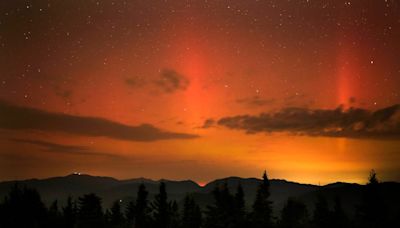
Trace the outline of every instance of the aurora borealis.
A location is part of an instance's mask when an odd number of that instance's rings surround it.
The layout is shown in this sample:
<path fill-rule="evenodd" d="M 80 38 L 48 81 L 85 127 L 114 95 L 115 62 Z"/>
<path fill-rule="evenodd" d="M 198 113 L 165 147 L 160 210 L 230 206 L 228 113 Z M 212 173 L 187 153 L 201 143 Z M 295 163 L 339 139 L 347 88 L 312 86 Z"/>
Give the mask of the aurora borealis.
<path fill-rule="evenodd" d="M 364 183 L 370 169 L 374 168 L 383 180 L 400 181 L 400 3 L 394 0 L 348 1 L 320 0 L 290 0 L 214 1 L 208 0 L 101 1 L 16 0 L 0 2 L 0 180 L 21 179 L 62 175 L 77 171 L 90 174 L 127 178 L 144 176 L 149 178 L 192 179 L 201 183 L 224 176 L 258 176 L 266 168 L 271 177 L 313 184 L 340 181 Z"/>

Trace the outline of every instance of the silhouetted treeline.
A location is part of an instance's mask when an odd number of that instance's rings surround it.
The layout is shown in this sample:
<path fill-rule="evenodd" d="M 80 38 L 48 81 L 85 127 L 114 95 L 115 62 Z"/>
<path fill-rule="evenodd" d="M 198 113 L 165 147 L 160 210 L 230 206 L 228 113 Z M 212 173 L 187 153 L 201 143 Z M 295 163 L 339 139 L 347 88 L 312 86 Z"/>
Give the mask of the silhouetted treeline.
<path fill-rule="evenodd" d="M 264 172 L 263 179 L 257 190 L 255 199 L 250 208 L 246 206 L 242 186 L 238 184 L 236 192 L 231 192 L 226 184 L 218 186 L 212 192 L 214 202 L 203 211 L 190 194 L 183 199 L 183 208 L 178 208 L 178 203 L 168 199 L 166 183 L 160 183 L 159 193 L 151 200 L 144 184 L 140 185 L 135 200 L 128 203 L 123 208 L 121 201 L 115 201 L 109 210 L 102 208 L 102 199 L 93 193 L 84 195 L 76 199 L 69 197 L 66 204 L 61 207 L 56 200 L 48 208 L 44 205 L 39 194 L 36 190 L 16 185 L 11 189 L 8 195 L 0 204 L 0 228 L 45 228 L 49 227 L 72 228 L 342 228 L 362 228 L 399 227 L 399 216 L 392 216 L 387 210 L 383 202 L 376 174 L 373 170 L 365 187 L 362 201 L 355 209 L 356 215 L 350 219 L 343 210 L 341 199 L 337 197 L 334 200 L 334 205 L 329 205 L 328 200 L 321 195 L 317 197 L 313 211 L 309 211 L 304 203 L 291 197 L 277 216 L 273 212 L 273 204 L 270 198 L 270 183 L 266 172 Z"/>

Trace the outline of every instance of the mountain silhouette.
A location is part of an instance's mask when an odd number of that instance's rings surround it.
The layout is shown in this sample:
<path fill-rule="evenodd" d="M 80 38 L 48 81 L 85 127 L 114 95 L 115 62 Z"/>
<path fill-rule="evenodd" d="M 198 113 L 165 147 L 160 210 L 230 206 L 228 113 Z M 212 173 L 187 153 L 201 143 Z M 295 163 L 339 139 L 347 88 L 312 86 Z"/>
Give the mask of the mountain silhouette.
<path fill-rule="evenodd" d="M 72 174 L 61 177 L 55 177 L 44 179 L 34 179 L 18 181 L 10 181 L 0 182 L 0 198 L 4 198 L 12 187 L 17 183 L 18 185 L 36 189 L 39 191 L 45 204 L 50 205 L 55 199 L 62 205 L 66 204 L 68 197 L 72 197 L 76 198 L 84 194 L 90 193 L 94 193 L 98 195 L 102 198 L 104 207 L 109 208 L 115 200 L 122 200 L 122 202 L 127 202 L 133 200 L 139 188 L 140 184 L 144 184 L 149 193 L 149 198 L 153 198 L 158 191 L 160 182 L 164 182 L 167 187 L 168 199 L 175 200 L 181 205 L 185 196 L 190 193 L 199 205 L 204 208 L 208 204 L 212 203 L 213 199 L 210 193 L 219 185 L 226 184 L 231 192 L 235 192 L 239 183 L 240 183 L 243 189 L 245 197 L 246 207 L 250 207 L 255 198 L 256 187 L 261 183 L 261 179 L 251 178 L 229 177 L 212 181 L 202 187 L 195 182 L 190 180 L 184 180 L 180 181 L 163 179 L 159 180 L 153 180 L 145 178 L 139 178 L 123 180 L 119 180 L 111 177 L 92 176 L 84 174 Z M 275 213 L 279 212 L 283 207 L 288 198 L 295 198 L 303 202 L 311 211 L 318 195 L 323 195 L 328 201 L 333 203 L 334 197 L 341 197 L 344 210 L 350 213 L 354 213 L 354 208 L 361 200 L 361 192 L 364 185 L 339 182 L 321 186 L 297 183 L 284 180 L 270 179 L 271 189 L 271 201 L 273 202 Z M 385 199 L 388 205 L 393 205 L 400 202 L 400 196 L 396 193 L 400 192 L 400 183 L 390 182 L 382 183 Z"/>

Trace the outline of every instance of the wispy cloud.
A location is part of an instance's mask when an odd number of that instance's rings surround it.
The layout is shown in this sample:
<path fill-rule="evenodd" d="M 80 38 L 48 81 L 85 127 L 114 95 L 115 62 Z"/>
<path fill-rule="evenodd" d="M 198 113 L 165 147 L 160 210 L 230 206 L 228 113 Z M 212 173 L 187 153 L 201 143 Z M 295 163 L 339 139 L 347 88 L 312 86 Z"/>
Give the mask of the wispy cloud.
<path fill-rule="evenodd" d="M 26 143 L 39 146 L 44 148 L 45 150 L 53 152 L 62 153 L 66 153 L 84 155 L 97 156 L 118 157 L 117 155 L 106 153 L 99 152 L 91 150 L 89 147 L 72 145 L 67 145 L 54 143 L 46 141 L 38 140 L 22 139 L 12 138 L 8 140 L 17 143 Z"/>
<path fill-rule="evenodd" d="M 124 83 L 130 87 L 135 88 L 143 87 L 143 86 L 147 84 L 146 80 L 142 77 L 128 77 L 124 79 Z"/>
<path fill-rule="evenodd" d="M 212 127 L 215 123 L 215 120 L 210 118 L 211 119 L 206 119 L 202 127 L 200 128 L 208 128 Z"/>
<path fill-rule="evenodd" d="M 258 106 L 263 106 L 273 104 L 275 103 L 275 99 L 264 99 L 259 96 L 252 96 L 254 97 L 250 97 L 239 99 L 237 99 L 236 102 L 242 104 L 249 106 L 255 107 Z"/>
<path fill-rule="evenodd" d="M 189 139 L 197 137 L 197 135 L 173 132 L 162 130 L 149 124 L 144 124 L 137 126 L 130 126 L 102 118 L 77 116 L 60 113 L 49 112 L 28 107 L 17 106 L 1 101 L 0 102 L 0 128 L 18 130 L 25 130 L 29 129 L 33 130 L 50 131 L 55 131 L 79 135 L 90 136 L 102 136 L 120 140 L 139 141 L 151 141 L 173 139 Z"/>
<path fill-rule="evenodd" d="M 162 90 L 167 93 L 171 93 L 176 91 L 179 90 L 184 90 L 188 87 L 190 83 L 189 79 L 185 76 L 171 69 L 163 69 L 160 73 L 160 77 L 159 79 L 155 81 L 155 86 L 156 85 Z"/>

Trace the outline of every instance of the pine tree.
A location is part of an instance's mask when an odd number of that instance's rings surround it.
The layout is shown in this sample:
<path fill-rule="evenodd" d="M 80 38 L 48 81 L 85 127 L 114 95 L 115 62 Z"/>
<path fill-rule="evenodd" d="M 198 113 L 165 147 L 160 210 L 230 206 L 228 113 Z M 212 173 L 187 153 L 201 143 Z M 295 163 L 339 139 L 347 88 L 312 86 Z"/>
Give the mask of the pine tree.
<path fill-rule="evenodd" d="M 62 217 L 58 207 L 58 202 L 56 199 L 50 206 L 48 212 L 48 223 L 50 227 L 61 227 L 63 223 Z"/>
<path fill-rule="evenodd" d="M 101 199 L 96 195 L 92 193 L 91 194 L 87 194 L 82 196 L 83 197 L 79 197 L 79 207 L 78 216 L 77 227 L 81 228 L 99 228 L 104 227 L 105 223 L 104 218 L 104 216 L 101 204 Z"/>
<path fill-rule="evenodd" d="M 380 185 L 375 170 L 371 170 L 368 180 L 368 182 L 364 189 L 363 199 L 361 204 L 357 209 L 357 222 L 359 226 L 371 228 L 387 227 L 390 224 L 387 224 L 387 215 L 386 208 L 383 201 L 382 197 L 380 193 Z"/>
<path fill-rule="evenodd" d="M 253 209 L 251 217 L 251 221 L 254 228 L 267 228 L 272 226 L 272 203 L 269 199 L 270 195 L 270 184 L 266 171 L 264 171 L 263 178 L 263 179 L 257 190 L 256 197 L 256 198 L 253 205 Z"/>
<path fill-rule="evenodd" d="M 240 183 L 239 182 L 237 189 L 237 191 L 235 195 L 235 205 L 237 213 L 243 215 L 245 214 L 245 207 L 244 192 L 242 187 Z"/>
<path fill-rule="evenodd" d="M 245 202 L 244 197 L 244 192 L 242 187 L 240 183 L 239 182 L 237 189 L 237 191 L 234 198 L 235 208 L 234 206 L 235 211 L 234 213 L 235 227 L 237 228 L 241 228 L 247 225 L 246 218 Z"/>
<path fill-rule="evenodd" d="M 134 227 L 137 228 L 145 228 L 149 227 L 149 217 L 150 209 L 148 203 L 148 192 L 146 189 L 144 184 L 141 184 L 138 191 L 136 201 L 134 212 Z"/>
<path fill-rule="evenodd" d="M 217 186 L 212 193 L 214 197 L 215 203 L 214 205 L 209 205 L 207 208 L 206 214 L 205 227 L 210 228 L 230 228 L 235 226 L 235 210 L 234 197 L 230 193 L 226 183 L 221 186 Z"/>
<path fill-rule="evenodd" d="M 4 221 L 7 219 L 5 217 L 6 213 L 5 211 L 6 209 L 3 201 L 0 201 L 0 227 L 5 227 Z"/>
<path fill-rule="evenodd" d="M 334 209 L 332 215 L 332 227 L 336 227 L 345 228 L 349 227 L 349 221 L 344 211 L 343 210 L 340 198 L 337 195 L 334 200 Z"/>
<path fill-rule="evenodd" d="M 170 223 L 168 227 L 171 228 L 179 228 L 181 226 L 181 222 L 180 218 L 178 205 L 176 201 L 175 200 L 169 204 L 169 211 Z"/>
<path fill-rule="evenodd" d="M 105 227 L 110 228 L 108 227 L 112 227 L 111 224 L 111 217 L 112 217 L 110 209 L 106 209 L 104 213 L 103 218 L 105 223 Z"/>
<path fill-rule="evenodd" d="M 331 218 L 331 213 L 329 210 L 328 203 L 326 199 L 320 194 L 317 195 L 317 200 L 315 206 L 315 208 L 313 216 L 313 221 L 314 225 L 318 228 L 327 228 L 331 227 L 332 223 Z"/>
<path fill-rule="evenodd" d="M 64 227 L 67 228 L 71 228 L 75 227 L 77 216 L 77 206 L 75 202 L 74 203 L 71 197 L 68 197 L 67 201 L 67 205 L 62 209 L 63 213 L 63 219 Z"/>
<path fill-rule="evenodd" d="M 279 227 L 282 228 L 301 228 L 308 227 L 308 215 L 306 206 L 302 203 L 295 200 L 291 198 L 289 198 L 286 203 L 281 213 L 281 219 L 279 222 Z"/>
<path fill-rule="evenodd" d="M 183 211 L 182 222 L 182 228 L 200 228 L 202 224 L 202 214 L 200 208 L 191 196 L 187 195 L 184 199 Z"/>
<path fill-rule="evenodd" d="M 367 185 L 371 185 L 374 186 L 378 184 L 379 183 L 376 172 L 374 169 L 372 169 L 369 176 Z"/>
<path fill-rule="evenodd" d="M 126 219 L 127 227 L 132 227 L 134 226 L 135 212 L 135 203 L 132 201 L 130 201 L 126 207 L 125 214 Z"/>
<path fill-rule="evenodd" d="M 120 201 L 115 201 L 112 206 L 110 212 L 110 226 L 116 228 L 124 227 L 123 226 L 125 222 L 125 219 L 121 211 Z"/>
<path fill-rule="evenodd" d="M 167 199 L 166 187 L 164 182 L 163 181 L 160 185 L 159 192 L 155 197 L 155 199 L 152 204 L 154 223 L 154 227 L 157 228 L 168 228 L 169 226 L 170 221 L 169 212 L 169 205 Z"/>
<path fill-rule="evenodd" d="M 40 194 L 36 190 L 27 188 L 20 188 L 17 184 L 12 187 L 10 191 L 4 200 L 2 207 L 2 213 L 0 223 L 0 227 L 30 227 L 34 228 L 45 227 L 47 222 L 47 211 L 41 199 Z"/>

